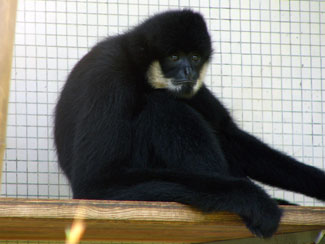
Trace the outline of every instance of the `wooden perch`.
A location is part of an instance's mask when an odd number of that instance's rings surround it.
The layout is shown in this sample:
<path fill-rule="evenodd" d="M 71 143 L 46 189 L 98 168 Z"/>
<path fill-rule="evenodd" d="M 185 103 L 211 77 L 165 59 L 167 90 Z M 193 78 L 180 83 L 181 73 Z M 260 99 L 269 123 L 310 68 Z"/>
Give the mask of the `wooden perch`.
<path fill-rule="evenodd" d="M 205 214 L 184 205 L 176 203 L 150 202 L 126 201 L 100 201 L 78 200 L 32 200 L 0 198 L 0 240 L 65 240 L 65 229 L 70 226 L 75 218 L 85 219 L 86 231 L 82 239 L 84 241 L 96 241 L 165 242 L 198 243 L 252 237 L 251 233 L 247 230 L 240 218 L 234 214 L 223 212 L 211 214 Z M 325 207 L 306 207 L 284 206 L 285 212 L 279 230 L 277 234 L 301 232 L 325 229 Z"/>

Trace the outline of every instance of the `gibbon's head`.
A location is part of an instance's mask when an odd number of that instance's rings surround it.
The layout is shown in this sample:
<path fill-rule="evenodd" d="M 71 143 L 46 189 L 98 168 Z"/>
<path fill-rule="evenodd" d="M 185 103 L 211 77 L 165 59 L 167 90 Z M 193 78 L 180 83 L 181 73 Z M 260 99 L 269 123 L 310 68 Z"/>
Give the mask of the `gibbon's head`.
<path fill-rule="evenodd" d="M 178 97 L 188 98 L 193 96 L 201 87 L 212 52 L 211 41 L 204 19 L 201 15 L 190 10 L 182 10 L 180 11 L 169 11 L 154 16 L 143 23 L 142 26 L 146 33 L 146 42 L 148 46 L 146 49 L 152 55 L 147 73 L 148 82 L 154 89 L 166 89 Z"/>

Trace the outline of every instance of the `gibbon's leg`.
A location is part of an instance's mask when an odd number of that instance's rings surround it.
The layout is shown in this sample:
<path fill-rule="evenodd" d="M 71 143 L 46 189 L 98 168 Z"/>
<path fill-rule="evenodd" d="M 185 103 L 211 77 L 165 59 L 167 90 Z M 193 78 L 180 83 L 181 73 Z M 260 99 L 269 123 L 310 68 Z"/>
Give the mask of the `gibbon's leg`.
<path fill-rule="evenodd" d="M 244 174 L 256 180 L 267 184 L 307 195 L 324 201 L 325 199 L 325 173 L 317 168 L 301 163 L 293 158 L 271 148 L 253 136 L 243 131 L 235 126 L 228 128 L 223 135 L 221 140 L 221 146 L 227 160 L 231 165 L 232 168 L 240 168 Z"/>
<path fill-rule="evenodd" d="M 132 170 L 118 175 L 110 180 L 109 188 L 93 189 L 94 199 L 129 200 L 158 201 L 169 201 L 178 202 L 192 206 L 204 212 L 229 211 L 237 214 L 241 216 L 248 228 L 255 234 L 260 237 L 269 237 L 275 232 L 279 223 L 281 215 L 281 211 L 278 207 L 275 201 L 270 198 L 265 192 L 249 180 L 226 177 L 216 175 L 205 175 L 187 174 L 165 170 Z M 77 198 L 83 198 L 83 196 L 77 196 Z M 87 194 L 88 199 L 90 194 Z"/>

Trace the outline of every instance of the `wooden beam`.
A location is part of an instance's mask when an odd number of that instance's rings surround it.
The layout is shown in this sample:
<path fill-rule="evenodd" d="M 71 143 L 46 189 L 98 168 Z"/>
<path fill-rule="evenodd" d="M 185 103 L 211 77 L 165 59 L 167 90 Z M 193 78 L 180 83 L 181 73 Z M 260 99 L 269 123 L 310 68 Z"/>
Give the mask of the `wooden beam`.
<path fill-rule="evenodd" d="M 12 59 L 12 54 L 15 28 L 16 16 L 17 0 L 0 0 L 0 31 L 1 35 L 0 42 L 0 193 L 1 191 L 1 180 L 3 163 L 3 159 L 5 147 L 6 131 L 7 112 L 8 108 L 9 89 L 11 69 Z"/>
<path fill-rule="evenodd" d="M 164 242 L 199 243 L 252 237 L 251 233 L 247 230 L 238 216 L 230 213 L 224 212 L 209 214 L 205 214 L 184 205 L 176 203 L 128 201 L 99 201 L 77 200 L 33 200 L 0 198 L 0 240 L 65 240 L 65 229 L 70 226 L 74 218 L 81 218 L 85 220 L 87 228 L 82 240 L 87 241 L 115 241 L 144 242 Z M 299 232 L 325 229 L 325 208 L 319 207 L 307 207 L 285 206 L 285 212 L 278 234 Z"/>

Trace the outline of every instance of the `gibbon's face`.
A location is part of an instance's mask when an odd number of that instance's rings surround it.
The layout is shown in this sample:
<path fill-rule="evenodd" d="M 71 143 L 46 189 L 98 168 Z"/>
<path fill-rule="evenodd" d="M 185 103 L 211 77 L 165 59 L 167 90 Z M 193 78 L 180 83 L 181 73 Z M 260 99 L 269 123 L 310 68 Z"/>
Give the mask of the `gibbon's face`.
<path fill-rule="evenodd" d="M 158 89 L 166 89 L 178 97 L 187 98 L 191 97 L 201 88 L 208 64 L 208 60 L 203 60 L 199 53 L 192 52 L 190 53 L 176 53 L 164 58 L 160 60 L 155 61 L 151 64 L 147 73 L 148 80 L 152 87 Z"/>

